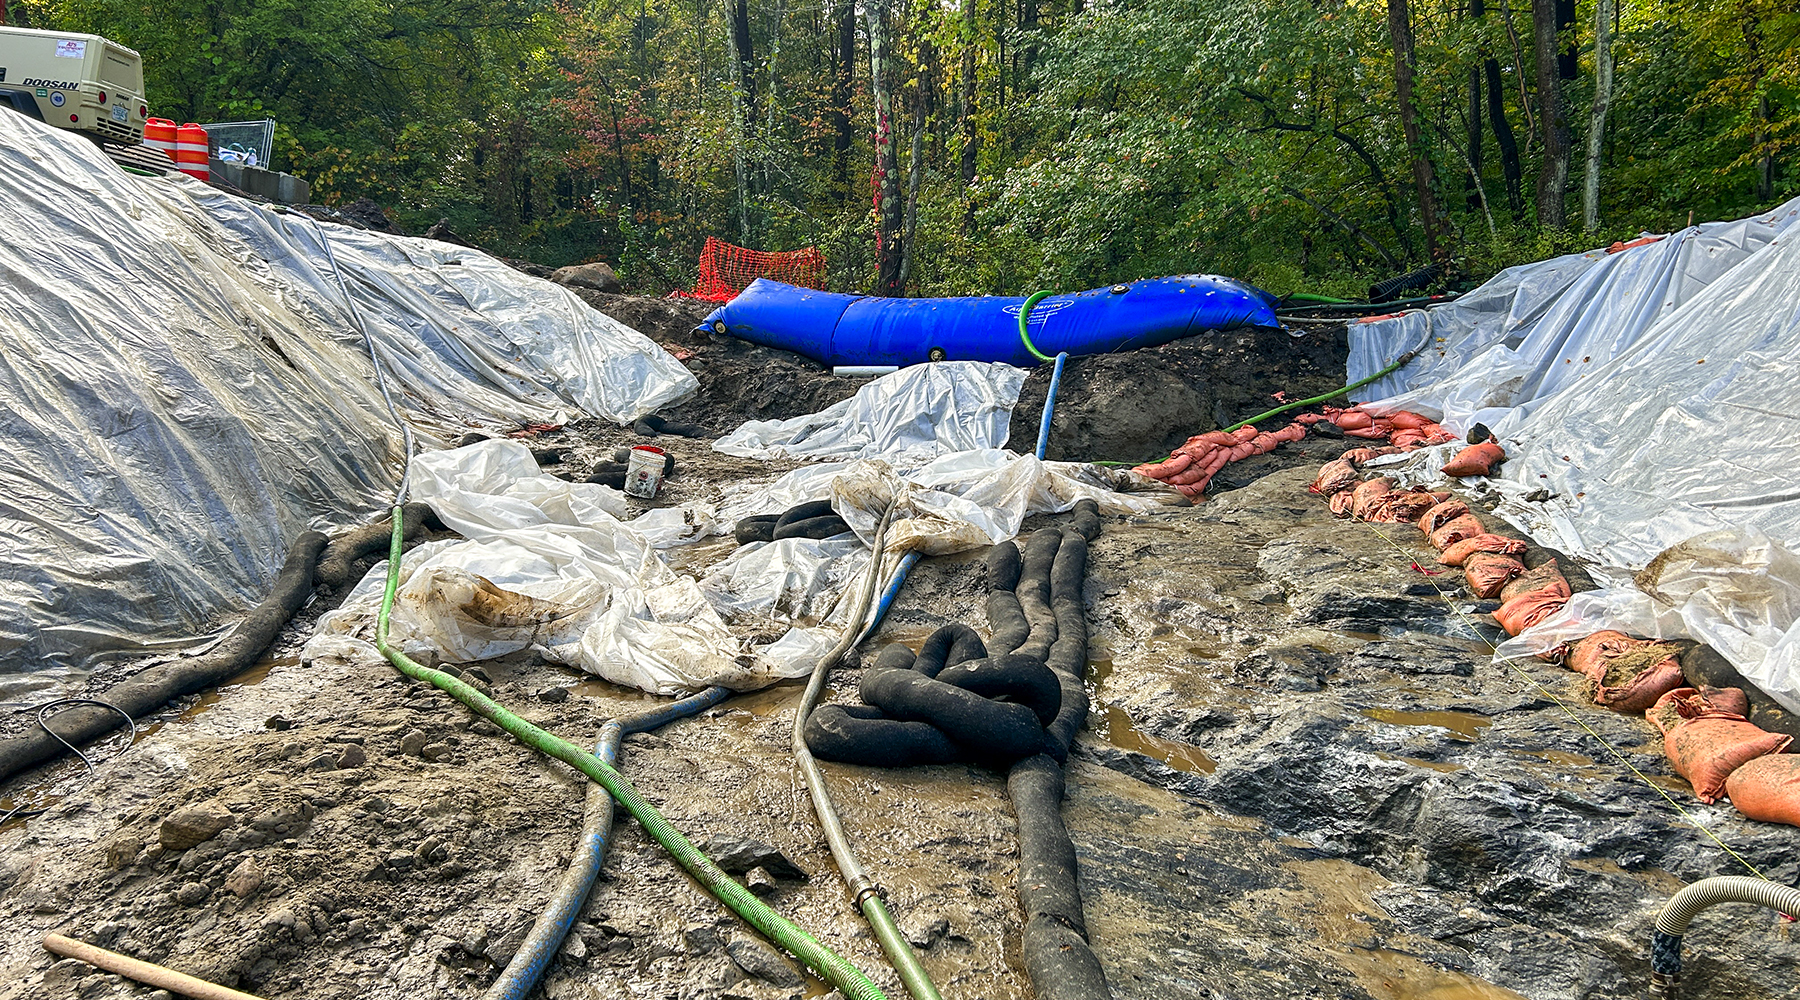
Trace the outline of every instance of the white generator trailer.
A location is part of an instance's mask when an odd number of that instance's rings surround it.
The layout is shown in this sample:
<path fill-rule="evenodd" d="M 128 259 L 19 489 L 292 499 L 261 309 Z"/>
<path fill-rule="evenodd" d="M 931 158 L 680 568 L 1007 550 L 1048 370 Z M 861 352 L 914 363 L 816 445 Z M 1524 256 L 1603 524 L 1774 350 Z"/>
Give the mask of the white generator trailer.
<path fill-rule="evenodd" d="M 141 57 L 137 52 L 96 35 L 0 27 L 0 107 L 7 107 L 57 127 L 74 130 L 102 142 L 136 146 L 141 143 L 148 111 L 144 90 Z"/>

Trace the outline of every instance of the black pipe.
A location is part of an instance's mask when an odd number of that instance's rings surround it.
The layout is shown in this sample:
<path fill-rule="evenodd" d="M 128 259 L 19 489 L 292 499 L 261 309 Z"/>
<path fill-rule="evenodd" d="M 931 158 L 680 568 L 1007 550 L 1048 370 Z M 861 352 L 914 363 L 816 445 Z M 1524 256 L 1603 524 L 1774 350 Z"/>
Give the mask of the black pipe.
<path fill-rule="evenodd" d="M 313 592 L 315 568 L 329 538 L 318 531 L 304 531 L 295 541 L 268 597 L 247 615 L 230 634 L 205 654 L 151 666 L 96 696 L 135 718 L 148 714 L 177 697 L 211 687 L 253 665 Z M 0 780 L 60 755 L 68 748 L 44 729 L 37 729 L 0 741 Z M 70 744 L 81 746 L 121 726 L 120 714 L 103 708 L 88 707 L 62 713 L 54 719 L 54 731 Z"/>
<path fill-rule="evenodd" d="M 1371 286 L 1369 290 L 1369 300 L 1373 303 L 1381 303 L 1396 298 L 1400 293 L 1426 287 L 1443 274 L 1443 264 L 1435 262 L 1412 272 L 1391 278 Z"/>
<path fill-rule="evenodd" d="M 378 521 L 342 533 L 330 539 L 318 561 L 313 580 L 319 585 L 339 590 L 361 578 L 354 565 L 357 561 L 378 553 L 385 553 L 391 542 L 391 513 Z M 424 503 L 409 503 L 402 507 L 402 526 L 405 538 L 415 538 L 428 520 L 436 520 L 429 505 Z"/>

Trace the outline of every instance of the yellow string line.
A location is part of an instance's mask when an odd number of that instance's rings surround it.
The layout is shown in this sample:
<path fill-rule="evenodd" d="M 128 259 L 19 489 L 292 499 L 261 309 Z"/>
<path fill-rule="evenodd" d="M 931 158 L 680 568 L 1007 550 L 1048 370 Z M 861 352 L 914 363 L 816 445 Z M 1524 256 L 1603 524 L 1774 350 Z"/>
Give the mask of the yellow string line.
<path fill-rule="evenodd" d="M 1552 691 L 1528 673 L 1510 657 L 1504 655 L 1475 628 L 1475 621 L 1427 574 L 1426 579 L 1448 607 L 1463 620 L 1472 635 L 1488 646 L 1493 655 L 1510 666 L 1522 677 L 1545 695 L 1570 718 L 1636 776 L 1672 806 L 1685 821 L 1701 831 L 1732 858 L 1757 877 L 1767 879 L 1762 872 L 1736 852 L 1705 824 L 1688 811 L 1683 805 L 1641 771 L 1619 750 L 1581 719 L 1579 715 Z M 1376 535 L 1416 567 L 1419 562 L 1371 522 L 1362 522 Z"/>

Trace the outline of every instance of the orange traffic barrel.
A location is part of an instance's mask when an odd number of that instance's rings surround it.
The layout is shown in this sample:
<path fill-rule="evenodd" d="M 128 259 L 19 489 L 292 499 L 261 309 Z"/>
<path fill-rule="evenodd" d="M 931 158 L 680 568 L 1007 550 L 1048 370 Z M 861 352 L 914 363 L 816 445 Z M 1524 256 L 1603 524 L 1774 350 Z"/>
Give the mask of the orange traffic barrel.
<path fill-rule="evenodd" d="M 207 131 L 198 124 L 187 123 L 179 126 L 177 130 L 175 160 L 178 170 L 203 181 L 209 180 L 209 149 Z"/>
<path fill-rule="evenodd" d="M 162 150 L 172 161 L 176 159 L 177 126 L 172 120 L 160 118 L 147 118 L 144 126 L 143 145 Z"/>

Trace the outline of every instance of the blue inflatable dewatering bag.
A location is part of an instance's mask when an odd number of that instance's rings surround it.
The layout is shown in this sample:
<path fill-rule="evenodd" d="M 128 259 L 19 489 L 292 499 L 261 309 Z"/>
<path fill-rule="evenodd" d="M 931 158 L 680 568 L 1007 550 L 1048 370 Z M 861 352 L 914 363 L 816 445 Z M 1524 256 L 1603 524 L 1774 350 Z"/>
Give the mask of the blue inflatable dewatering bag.
<path fill-rule="evenodd" d="M 927 362 L 935 349 L 947 360 L 977 360 L 1029 367 L 1038 363 L 1019 337 L 1018 316 L 1025 297 L 991 296 L 925 299 L 887 298 L 829 293 L 757 278 L 742 294 L 708 315 L 701 328 L 801 354 L 827 365 L 909 365 Z M 1185 275 L 1152 279 L 1041 299 L 1032 309 L 1028 321 L 1032 341 L 1042 353 L 1081 355 L 1129 350 L 1159 344 L 1207 330 L 1249 326 L 1277 327 L 1274 296 L 1239 281 L 1214 275 Z"/>

